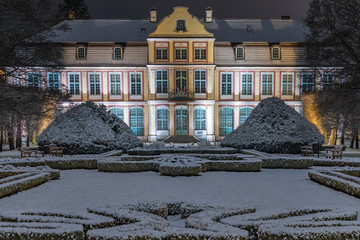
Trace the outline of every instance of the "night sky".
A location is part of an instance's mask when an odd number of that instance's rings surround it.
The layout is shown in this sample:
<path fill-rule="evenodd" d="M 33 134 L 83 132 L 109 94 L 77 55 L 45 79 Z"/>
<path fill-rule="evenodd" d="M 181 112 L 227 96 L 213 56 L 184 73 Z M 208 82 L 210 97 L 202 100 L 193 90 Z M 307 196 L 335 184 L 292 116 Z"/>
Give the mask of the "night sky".
<path fill-rule="evenodd" d="M 205 8 L 209 6 L 213 8 L 214 12 L 214 17 L 219 19 L 228 18 L 268 18 L 277 19 L 284 15 L 290 15 L 292 19 L 302 20 L 304 19 L 311 0 L 205 0 L 123 0 L 86 0 L 92 18 L 116 18 L 139 19 L 144 19 L 149 17 L 149 9 L 153 7 L 157 8 L 159 17 L 162 18 L 168 15 L 172 12 L 172 8 L 176 6 L 187 6 L 190 13 L 200 18 L 204 18 L 205 14 Z"/>

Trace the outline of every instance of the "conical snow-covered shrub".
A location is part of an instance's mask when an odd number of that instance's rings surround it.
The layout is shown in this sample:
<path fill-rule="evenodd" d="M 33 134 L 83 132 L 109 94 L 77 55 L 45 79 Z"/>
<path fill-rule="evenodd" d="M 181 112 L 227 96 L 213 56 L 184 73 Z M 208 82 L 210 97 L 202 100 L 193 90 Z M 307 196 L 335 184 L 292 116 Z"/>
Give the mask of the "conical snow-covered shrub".
<path fill-rule="evenodd" d="M 41 134 L 38 138 L 38 142 L 39 146 L 53 144 L 64 147 L 64 154 L 91 154 L 100 153 L 112 150 L 127 150 L 133 148 L 142 146 L 142 142 L 137 137 L 125 123 L 114 115 L 107 112 L 105 106 L 101 105 L 97 105 L 91 102 L 88 102 L 75 106 L 56 118 Z"/>
<path fill-rule="evenodd" d="M 323 143 L 323 137 L 318 130 L 316 126 L 311 123 L 280 99 L 276 98 L 268 98 L 259 103 L 259 104 L 244 123 L 234 131 L 226 136 L 221 142 L 221 146 L 248 149 L 255 149 L 263 152 L 274 153 L 301 153 L 300 146 L 315 142 Z"/>

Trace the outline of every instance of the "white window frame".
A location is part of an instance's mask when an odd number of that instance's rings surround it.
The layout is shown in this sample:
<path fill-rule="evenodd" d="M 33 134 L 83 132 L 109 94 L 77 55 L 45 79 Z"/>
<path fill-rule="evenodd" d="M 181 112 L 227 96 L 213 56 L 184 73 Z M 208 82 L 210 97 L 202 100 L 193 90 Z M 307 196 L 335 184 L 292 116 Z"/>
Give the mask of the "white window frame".
<path fill-rule="evenodd" d="M 107 110 L 111 113 L 111 110 L 113 109 L 117 109 L 115 110 L 120 109 L 122 110 L 122 115 L 120 118 L 117 114 L 113 113 L 112 114 L 116 115 L 119 119 L 120 119 L 124 121 L 124 108 L 123 107 L 119 107 L 115 106 L 116 107 L 111 107 Z"/>
<path fill-rule="evenodd" d="M 301 93 L 303 94 L 309 92 L 314 91 L 315 85 L 315 77 L 314 73 L 304 72 L 302 73 L 301 74 Z M 304 75 L 311 75 L 312 77 L 312 81 L 310 85 L 309 82 L 306 82 L 304 85 Z M 307 86 L 311 85 L 311 90 L 307 89 L 310 88 Z M 304 86 L 306 86 L 306 91 L 304 91 Z"/>
<path fill-rule="evenodd" d="M 114 46 L 113 49 L 113 60 L 123 60 L 123 58 L 124 48 L 120 46 Z M 116 49 L 120 49 L 121 55 L 121 57 L 120 58 L 116 58 Z"/>
<path fill-rule="evenodd" d="M 188 58 L 188 49 L 183 47 L 176 47 L 175 50 L 175 57 L 174 55 L 175 60 L 180 61 L 186 61 Z M 177 58 L 177 56 L 176 51 L 179 50 L 180 52 L 180 56 L 181 58 Z M 182 58 L 183 56 L 183 51 L 185 51 L 186 55 L 185 53 L 185 58 Z"/>
<path fill-rule="evenodd" d="M 143 91 L 142 87 L 143 89 L 142 83 L 143 79 L 142 78 L 142 73 L 136 72 L 131 72 L 129 77 L 130 87 L 130 95 L 137 96 L 141 96 L 143 92 Z M 135 75 L 139 75 L 140 77 L 140 93 L 137 93 L 133 94 L 132 92 L 133 86 L 131 77 Z M 135 92 L 137 92 L 137 88 L 136 87 Z M 136 81 L 134 84 L 138 84 Z"/>
<path fill-rule="evenodd" d="M 238 60 L 244 60 L 245 58 L 245 48 L 243 46 L 239 46 L 235 48 L 235 59 Z M 239 57 L 238 54 L 238 50 L 241 49 L 242 49 L 242 57 Z"/>
<path fill-rule="evenodd" d="M 206 60 L 207 58 L 207 49 L 205 48 L 194 48 L 194 60 Z M 205 56 L 206 57 L 202 58 L 202 52 L 205 51 Z M 196 53 L 198 50 L 198 57 L 197 59 L 197 55 Z"/>
<path fill-rule="evenodd" d="M 97 96 L 102 95 L 102 78 L 101 80 L 102 74 L 100 73 L 89 72 L 88 75 L 88 82 L 89 90 L 88 88 L 89 95 L 93 96 Z M 91 93 L 91 84 L 93 84 L 89 81 L 91 81 L 91 75 L 98 76 L 99 76 L 99 84 L 98 82 L 99 88 L 99 94 L 96 93 L 96 87 L 97 83 L 96 82 L 92 83 L 96 86 L 94 86 L 94 93 Z M 94 79 L 95 81 L 95 78 Z"/>
<path fill-rule="evenodd" d="M 61 86 L 61 74 L 56 72 L 48 72 L 47 75 L 47 83 L 48 89 L 56 90 L 59 90 Z M 54 75 L 54 74 L 58 75 L 58 87 L 57 89 L 55 88 L 51 88 L 50 85 L 50 75 Z"/>
<path fill-rule="evenodd" d="M 76 51 L 76 59 L 79 60 L 86 60 L 87 58 L 87 48 L 84 46 L 77 46 Z M 84 49 L 84 56 L 82 57 L 79 56 L 79 49 Z"/>
<path fill-rule="evenodd" d="M 243 106 L 245 107 L 241 107 L 239 110 L 239 124 L 242 125 L 250 115 L 251 113 L 248 115 L 247 116 L 244 122 L 242 122 L 241 110 L 244 109 L 253 109 L 251 111 L 255 110 L 254 109 L 253 107 L 247 106 Z"/>
<path fill-rule="evenodd" d="M 170 121 L 169 120 L 170 117 L 169 114 L 170 116 L 169 112 L 169 108 L 164 106 L 160 106 L 156 108 L 156 127 L 157 131 L 168 131 L 169 129 L 169 125 Z M 159 118 L 158 120 L 158 111 L 160 110 L 166 110 L 167 112 L 167 120 L 166 118 L 167 124 L 166 129 L 159 129 L 158 122 Z M 162 121 L 164 121 L 163 119 Z"/>
<path fill-rule="evenodd" d="M 122 73 L 120 72 L 110 72 L 109 75 L 109 95 L 114 96 L 121 96 L 122 94 L 122 80 L 123 82 L 122 77 Z M 115 82 L 116 86 L 118 83 L 120 87 L 120 94 L 112 94 L 112 85 L 111 78 L 112 76 L 116 76 L 120 76 L 120 83 Z M 116 81 L 116 77 L 115 78 Z"/>
<path fill-rule="evenodd" d="M 200 69 L 198 70 L 194 70 L 194 93 L 197 94 L 206 94 L 207 90 L 207 71 L 205 70 Z M 201 92 L 201 83 L 202 83 L 205 82 L 205 88 L 204 92 Z M 200 90 L 199 92 L 196 92 L 196 82 L 199 82 Z M 205 79 L 202 79 L 201 77 L 201 73 L 204 72 L 205 72 Z M 200 79 L 196 79 L 196 72 L 199 72 Z"/>
<path fill-rule="evenodd" d="M 274 84 L 275 80 L 274 77 L 274 73 L 269 73 L 263 72 L 265 73 L 261 73 L 261 95 L 264 96 L 273 96 L 274 94 Z M 263 76 L 266 75 L 271 75 L 272 77 L 272 82 L 271 93 L 270 95 L 266 94 L 263 94 L 263 88 L 264 84 L 263 83 L 264 78 Z"/>
<path fill-rule="evenodd" d="M 71 95 L 77 96 L 81 96 L 82 91 L 81 88 L 81 73 L 79 72 L 70 72 L 72 73 L 68 73 L 68 88 L 70 93 L 70 84 L 71 86 L 70 80 L 70 76 L 73 75 L 78 75 L 79 77 L 79 84 L 78 82 L 79 88 L 79 94 L 73 94 Z M 75 88 L 74 89 L 75 91 Z"/>
<path fill-rule="evenodd" d="M 274 60 L 280 60 L 281 58 L 281 48 L 279 46 L 275 46 L 271 48 L 271 59 Z M 278 49 L 278 55 L 277 57 L 275 56 L 274 58 L 274 49 Z"/>
<path fill-rule="evenodd" d="M 169 54 L 168 48 L 164 47 L 157 47 L 155 50 L 155 59 L 158 61 L 163 61 L 168 60 Z M 158 56 L 157 52 L 160 51 L 160 56 L 162 57 L 158 58 Z M 166 58 L 164 58 L 164 52 L 166 49 Z"/>
<path fill-rule="evenodd" d="M 282 73 L 281 76 L 281 95 L 284 96 L 292 96 L 294 93 L 294 74 L 292 73 Z M 285 75 L 289 75 L 292 76 L 291 89 L 291 94 L 288 94 L 288 91 L 287 94 L 284 94 L 284 77 Z M 289 83 L 286 84 L 289 85 Z M 289 88 L 288 89 L 289 91 Z"/>
<path fill-rule="evenodd" d="M 220 85 L 221 83 L 220 91 L 220 95 L 227 96 L 233 96 L 233 86 L 234 80 L 233 73 L 231 72 L 222 72 L 220 75 Z M 227 93 L 228 91 L 224 94 L 223 93 L 223 84 L 222 80 L 223 76 L 222 78 L 223 75 L 231 75 L 231 82 L 230 93 Z M 228 84 L 227 82 L 226 85 Z M 225 88 L 227 89 L 227 87 Z"/>
<path fill-rule="evenodd" d="M 207 129 L 207 111 L 205 107 L 195 107 L 194 110 L 194 130 L 197 131 L 206 131 Z M 195 112 L 198 110 L 205 111 L 205 117 L 204 119 L 200 119 L 200 121 L 205 121 L 205 125 L 204 128 L 197 129 L 196 126 L 196 116 Z M 201 124 L 200 125 L 201 127 Z"/>
<path fill-rule="evenodd" d="M 241 86 L 240 84 L 241 90 L 240 88 L 241 95 L 246 96 L 253 96 L 254 90 L 253 92 L 254 85 L 253 87 L 254 81 L 254 75 L 253 73 L 249 73 L 245 72 L 246 73 L 241 73 Z M 244 94 L 243 92 L 244 88 L 243 87 L 245 83 L 245 85 L 249 85 L 249 83 L 248 82 L 244 83 L 243 80 L 244 82 L 244 75 L 250 75 L 251 77 L 251 92 L 249 95 L 248 93 Z"/>

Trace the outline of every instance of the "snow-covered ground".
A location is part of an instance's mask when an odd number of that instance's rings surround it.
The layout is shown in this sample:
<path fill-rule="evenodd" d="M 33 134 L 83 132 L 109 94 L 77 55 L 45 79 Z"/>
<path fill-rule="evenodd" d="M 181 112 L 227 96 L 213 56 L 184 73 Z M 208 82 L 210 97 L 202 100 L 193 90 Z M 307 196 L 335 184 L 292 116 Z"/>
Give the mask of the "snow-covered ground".
<path fill-rule="evenodd" d="M 202 177 L 167 177 L 155 172 L 127 173 L 106 173 L 93 170 L 73 170 L 61 171 L 61 179 L 48 182 L 39 186 L 12 196 L 0 199 L 0 211 L 7 210 L 20 210 L 24 211 L 37 210 L 86 212 L 87 208 L 100 206 L 115 205 L 153 200 L 172 201 L 194 201 L 200 203 L 239 205 L 254 207 L 259 210 L 294 207 L 292 208 L 329 206 L 346 207 L 353 207 L 360 211 L 360 199 L 355 198 L 341 192 L 336 191 L 311 181 L 308 176 L 308 170 L 302 170 L 262 169 L 262 172 L 210 172 L 202 173 Z"/>

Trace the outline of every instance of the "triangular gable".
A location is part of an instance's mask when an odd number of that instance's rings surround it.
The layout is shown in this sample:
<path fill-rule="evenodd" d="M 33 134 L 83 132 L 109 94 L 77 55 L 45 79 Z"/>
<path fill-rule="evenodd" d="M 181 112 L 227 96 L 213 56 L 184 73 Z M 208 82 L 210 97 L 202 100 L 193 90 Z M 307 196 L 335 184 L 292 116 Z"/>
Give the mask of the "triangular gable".
<path fill-rule="evenodd" d="M 149 37 L 213 37 L 213 34 L 208 32 L 203 24 L 194 16 L 189 13 L 187 7 L 175 7 L 173 13 L 166 17 L 158 24 L 156 29 L 153 33 L 149 34 Z M 185 30 L 177 30 L 177 24 L 178 20 L 183 20 L 185 23 Z"/>

